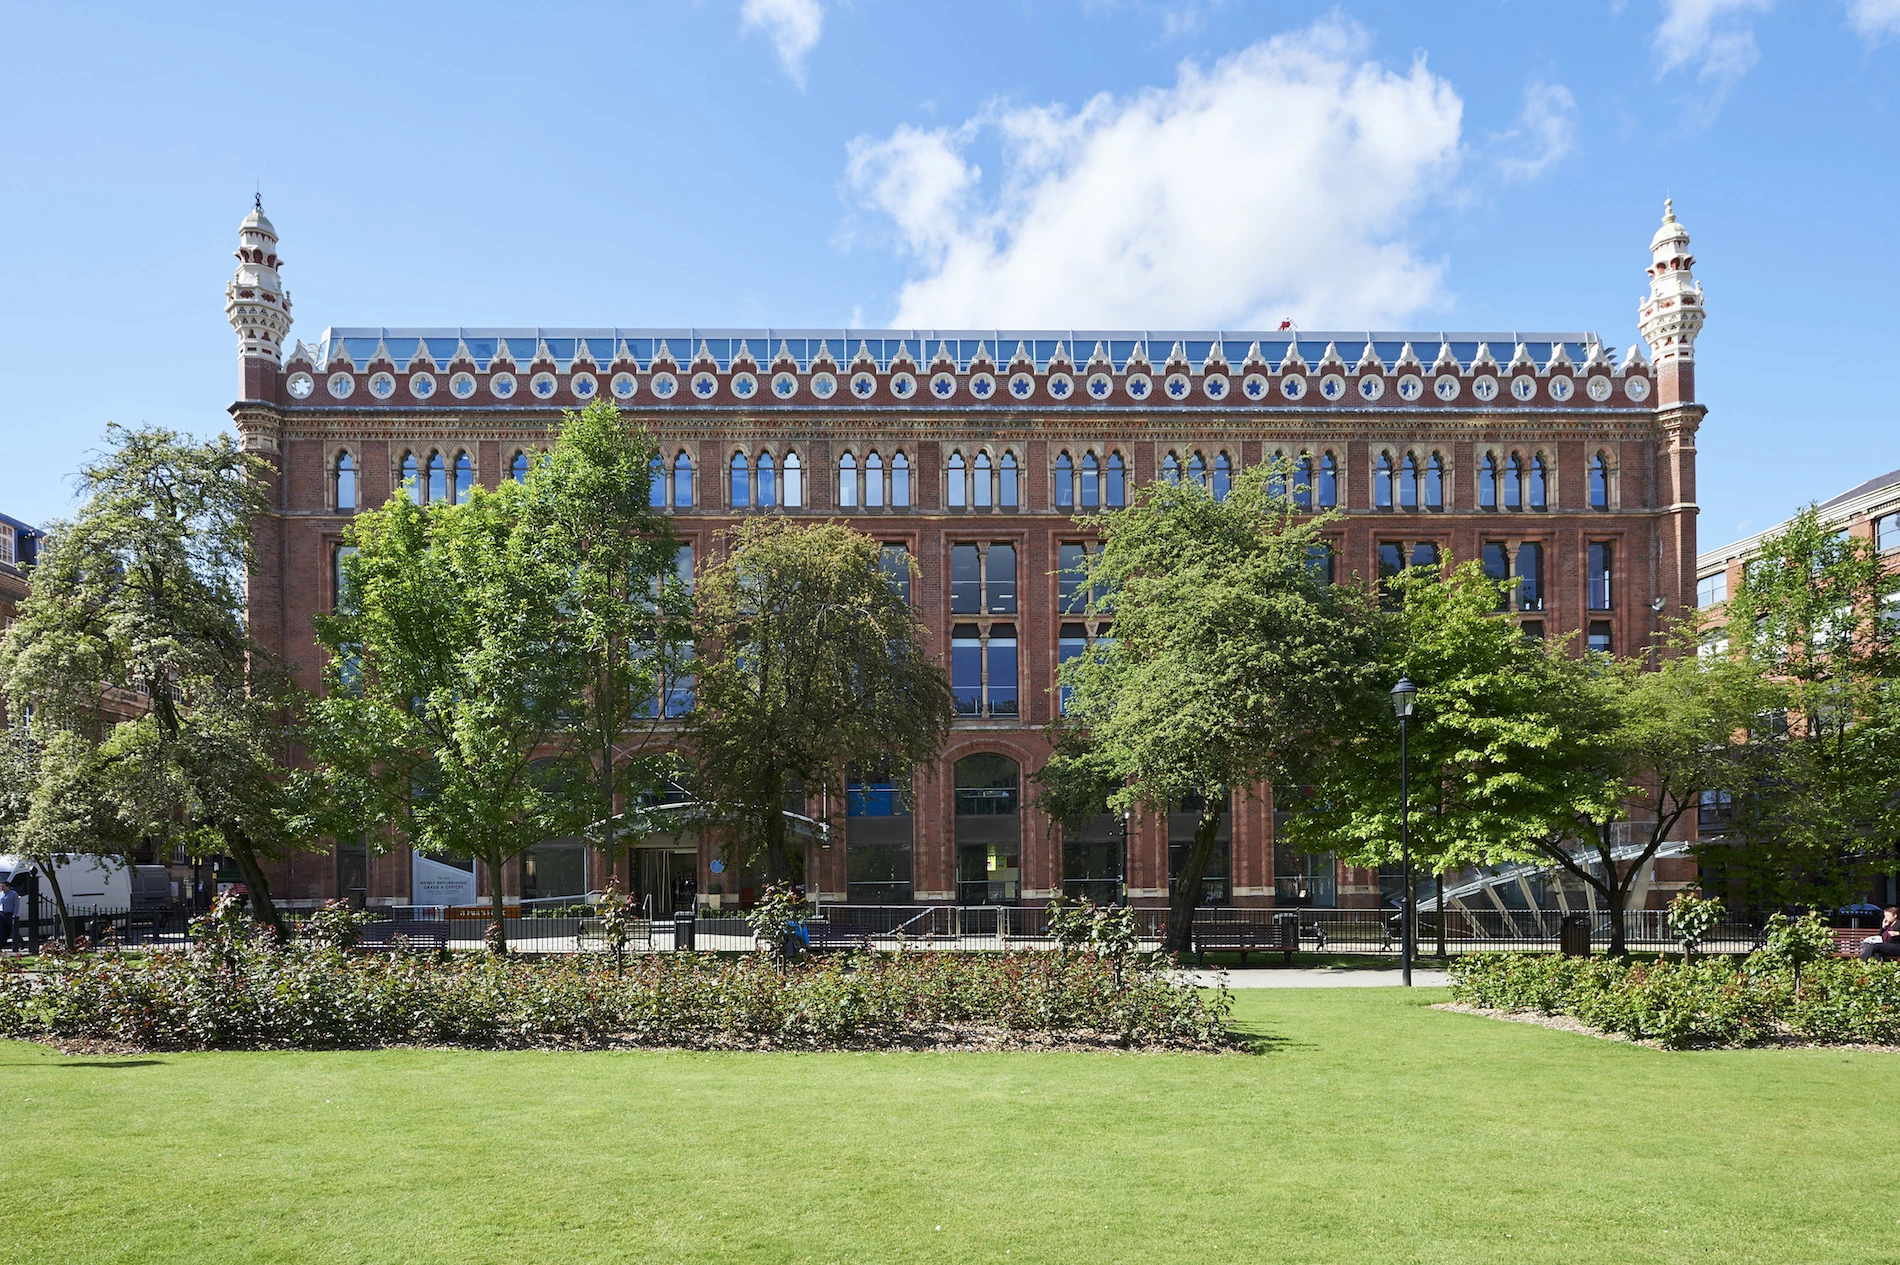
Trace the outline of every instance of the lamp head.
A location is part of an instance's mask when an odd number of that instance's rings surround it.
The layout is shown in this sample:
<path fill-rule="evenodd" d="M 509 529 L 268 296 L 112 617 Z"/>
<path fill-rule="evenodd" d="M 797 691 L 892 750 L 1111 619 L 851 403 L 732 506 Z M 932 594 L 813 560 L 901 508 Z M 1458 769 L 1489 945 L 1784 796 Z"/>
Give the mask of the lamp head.
<path fill-rule="evenodd" d="M 1395 716 L 1401 720 L 1410 718 L 1413 712 L 1417 687 L 1406 677 L 1402 677 L 1389 692 Z"/>

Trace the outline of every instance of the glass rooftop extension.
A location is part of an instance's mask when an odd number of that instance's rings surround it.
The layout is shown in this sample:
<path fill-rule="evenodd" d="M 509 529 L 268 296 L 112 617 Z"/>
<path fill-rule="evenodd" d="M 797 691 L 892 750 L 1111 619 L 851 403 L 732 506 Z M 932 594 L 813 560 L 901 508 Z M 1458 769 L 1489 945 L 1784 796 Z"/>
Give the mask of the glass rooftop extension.
<path fill-rule="evenodd" d="M 318 367 L 328 365 L 339 349 L 359 370 L 368 367 L 380 344 L 400 371 L 426 357 L 445 369 L 463 347 L 481 371 L 502 356 L 523 370 L 544 353 L 564 372 L 583 354 L 602 370 L 626 355 L 643 371 L 667 359 L 683 371 L 706 356 L 723 372 L 748 360 L 765 373 L 787 355 L 800 373 L 827 358 L 843 371 L 865 356 L 881 371 L 907 358 L 922 373 L 946 356 L 961 373 L 983 358 L 1002 371 L 1024 355 L 1040 373 L 1062 358 L 1083 372 L 1100 348 L 1116 373 L 1141 360 L 1159 372 L 1178 347 L 1191 370 L 1198 373 L 1213 358 L 1237 371 L 1251 355 L 1276 368 L 1296 340 L 1301 359 L 1316 367 L 1330 343 L 1347 366 L 1354 365 L 1369 342 L 1388 369 L 1399 359 L 1407 341 L 1420 363 L 1429 367 L 1447 343 L 1463 369 L 1469 369 L 1483 344 L 1500 366 L 1508 365 L 1520 342 L 1540 367 L 1550 362 L 1559 346 L 1573 363 L 1581 367 L 1597 337 L 1591 332 L 1486 332 L 1066 330 L 894 330 L 734 329 L 418 328 L 330 327 L 313 350 Z"/>

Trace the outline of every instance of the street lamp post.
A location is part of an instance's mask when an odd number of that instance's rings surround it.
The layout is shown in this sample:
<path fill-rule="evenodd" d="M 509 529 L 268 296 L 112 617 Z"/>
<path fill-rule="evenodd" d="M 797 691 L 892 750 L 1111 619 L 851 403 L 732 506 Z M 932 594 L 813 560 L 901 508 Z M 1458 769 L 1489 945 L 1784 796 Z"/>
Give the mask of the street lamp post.
<path fill-rule="evenodd" d="M 1403 888 L 1401 898 L 1401 936 L 1402 985 L 1412 986 L 1413 904 L 1412 882 L 1409 855 L 1409 805 L 1408 722 L 1413 712 L 1417 687 L 1403 675 L 1390 692 L 1393 709 L 1400 725 L 1401 765 L 1401 855 Z"/>

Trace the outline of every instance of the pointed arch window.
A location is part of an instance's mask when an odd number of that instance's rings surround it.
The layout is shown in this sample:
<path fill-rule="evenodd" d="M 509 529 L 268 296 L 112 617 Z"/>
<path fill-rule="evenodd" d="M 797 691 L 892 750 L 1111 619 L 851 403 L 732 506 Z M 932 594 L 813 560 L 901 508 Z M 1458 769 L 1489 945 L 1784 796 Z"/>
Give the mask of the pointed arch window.
<path fill-rule="evenodd" d="M 841 507 L 855 507 L 858 503 L 857 461 L 853 453 L 847 451 L 839 458 L 838 473 L 838 502 Z"/>
<path fill-rule="evenodd" d="M 871 450 L 865 460 L 865 490 L 864 503 L 866 507 L 882 507 L 885 501 L 884 490 L 884 472 L 882 458 L 876 450 Z"/>
<path fill-rule="evenodd" d="M 685 450 L 681 450 L 676 457 L 673 470 L 673 504 L 675 508 L 691 508 L 694 504 L 694 473 L 691 458 Z"/>
<path fill-rule="evenodd" d="M 1171 451 L 1164 458 L 1162 469 L 1162 476 L 1165 481 L 1172 484 L 1178 484 L 1180 480 L 1180 465 L 1177 455 Z"/>
<path fill-rule="evenodd" d="M 1287 478 L 1282 469 L 1285 459 L 1283 453 L 1277 450 L 1268 457 L 1269 471 L 1267 481 L 1267 493 L 1271 499 L 1285 499 L 1289 493 Z"/>
<path fill-rule="evenodd" d="M 759 509 L 776 508 L 778 501 L 777 471 L 772 455 L 768 452 L 761 452 L 756 463 L 756 498 Z"/>
<path fill-rule="evenodd" d="M 1315 488 L 1315 465 L 1311 455 L 1303 455 L 1298 462 L 1294 476 L 1293 501 L 1297 508 L 1308 511 L 1313 507 Z"/>
<path fill-rule="evenodd" d="M 730 459 L 730 505 L 736 509 L 749 507 L 751 500 L 751 471 L 744 452 L 735 452 Z"/>
<path fill-rule="evenodd" d="M 1495 453 L 1486 452 L 1481 462 L 1479 472 L 1479 509 L 1494 510 L 1498 508 L 1498 467 Z"/>
<path fill-rule="evenodd" d="M 1609 495 L 1610 469 L 1606 455 L 1600 451 L 1593 458 L 1590 469 L 1590 504 L 1593 509 L 1604 510 L 1609 508 Z"/>
<path fill-rule="evenodd" d="M 1506 510 L 1518 510 L 1522 508 L 1523 490 L 1523 473 L 1521 461 L 1517 454 L 1513 452 L 1507 457 L 1504 474 L 1503 505 Z"/>
<path fill-rule="evenodd" d="M 784 455 L 782 475 L 782 504 L 787 508 L 801 508 L 804 502 L 803 494 L 802 467 L 797 452 L 789 451 Z"/>
<path fill-rule="evenodd" d="M 1202 453 L 1197 449 L 1191 456 L 1189 467 L 1189 476 L 1192 481 L 1203 488 L 1207 488 L 1207 463 Z"/>
<path fill-rule="evenodd" d="M 1054 489 L 1055 505 L 1057 509 L 1072 509 L 1075 503 L 1073 462 L 1069 453 L 1065 450 L 1060 452 L 1056 460 Z"/>
<path fill-rule="evenodd" d="M 907 508 L 911 505 L 910 467 L 906 455 L 901 449 L 893 454 L 890 471 L 891 489 L 890 503 L 894 508 Z"/>
<path fill-rule="evenodd" d="M 529 473 L 530 461 L 525 451 L 518 451 L 511 462 L 510 471 L 510 478 L 519 483 L 525 483 Z"/>
<path fill-rule="evenodd" d="M 649 461 L 649 508 L 663 508 L 666 504 L 667 478 L 664 459 L 656 452 Z"/>
<path fill-rule="evenodd" d="M 1421 478 L 1419 463 L 1415 454 L 1408 452 L 1403 459 L 1398 488 L 1399 505 L 1402 510 L 1415 511 L 1419 508 L 1419 489 Z"/>
<path fill-rule="evenodd" d="M 422 504 L 422 489 L 419 478 L 419 468 L 417 458 L 413 452 L 404 452 L 399 467 L 400 480 L 403 490 L 414 504 Z"/>
<path fill-rule="evenodd" d="M 1388 452 L 1381 452 L 1375 468 L 1374 508 L 1390 510 L 1393 506 L 1393 489 L 1394 467 L 1392 455 Z"/>
<path fill-rule="evenodd" d="M 439 450 L 431 452 L 427 465 L 427 483 L 425 497 L 427 503 L 438 503 L 448 499 L 447 473 L 443 456 Z"/>
<path fill-rule="evenodd" d="M 967 471 L 965 460 L 960 451 L 953 451 L 949 459 L 947 470 L 946 495 L 947 505 L 952 508 L 965 508 L 968 502 Z"/>
<path fill-rule="evenodd" d="M 1100 463 L 1094 452 L 1087 452 L 1083 457 L 1081 467 L 1080 503 L 1083 508 L 1092 510 L 1100 508 Z"/>
<path fill-rule="evenodd" d="M 988 508 L 992 502 L 992 460 L 987 452 L 978 452 L 974 462 L 972 476 L 972 506 L 976 508 Z"/>
<path fill-rule="evenodd" d="M 452 502 L 459 504 L 466 503 L 472 488 L 472 462 L 468 453 L 464 451 L 458 454 L 454 467 L 454 477 L 452 491 Z"/>
<path fill-rule="evenodd" d="M 1321 457 L 1319 468 L 1317 495 L 1318 506 L 1323 509 L 1337 508 L 1338 499 L 1338 465 L 1333 452 L 1327 451 Z"/>
<path fill-rule="evenodd" d="M 353 456 L 345 450 L 336 459 L 333 476 L 335 505 L 338 510 L 354 510 L 357 506 L 357 474 Z"/>
<path fill-rule="evenodd" d="M 1126 505 L 1126 472 L 1124 460 L 1119 452 L 1112 452 L 1107 461 L 1105 499 L 1108 507 L 1119 508 Z"/>
<path fill-rule="evenodd" d="M 999 464 L 999 505 L 1005 508 L 1013 509 L 1019 506 L 1018 464 L 1013 452 L 1005 450 Z"/>
<path fill-rule="evenodd" d="M 1444 506 L 1445 474 L 1443 458 L 1439 453 L 1433 453 L 1429 459 L 1426 469 L 1425 477 L 1424 500 L 1425 508 L 1429 510 L 1442 510 Z"/>
<path fill-rule="evenodd" d="M 1231 460 L 1227 452 L 1223 450 L 1217 454 L 1214 464 L 1213 482 L 1212 489 L 1214 497 L 1217 501 L 1224 501 L 1231 488 L 1232 467 Z M 1284 486 L 1280 494 L 1284 496 Z"/>
<path fill-rule="evenodd" d="M 1544 510 L 1547 506 L 1547 469 L 1542 453 L 1533 454 L 1529 468 L 1527 495 L 1527 507 L 1534 510 Z"/>

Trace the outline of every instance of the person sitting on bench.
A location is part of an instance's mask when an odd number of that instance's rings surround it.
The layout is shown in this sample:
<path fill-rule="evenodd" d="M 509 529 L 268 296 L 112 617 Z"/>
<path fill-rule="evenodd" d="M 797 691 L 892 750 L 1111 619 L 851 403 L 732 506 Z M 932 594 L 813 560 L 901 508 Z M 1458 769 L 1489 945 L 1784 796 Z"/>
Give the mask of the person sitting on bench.
<path fill-rule="evenodd" d="M 1859 956 L 1864 961 L 1882 960 L 1891 961 L 1900 961 L 1900 906 L 1890 906 L 1883 911 L 1882 925 L 1878 934 L 1869 937 L 1861 943 Z"/>

